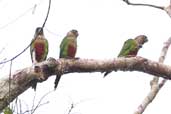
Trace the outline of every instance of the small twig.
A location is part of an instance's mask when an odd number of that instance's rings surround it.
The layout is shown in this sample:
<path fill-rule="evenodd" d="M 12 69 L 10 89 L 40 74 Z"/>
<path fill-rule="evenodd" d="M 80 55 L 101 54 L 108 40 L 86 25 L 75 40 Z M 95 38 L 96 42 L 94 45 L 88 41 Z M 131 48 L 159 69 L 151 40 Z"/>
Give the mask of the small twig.
<path fill-rule="evenodd" d="M 20 114 L 22 114 L 22 106 L 20 98 L 19 100 L 19 104 Z"/>
<path fill-rule="evenodd" d="M 17 105 L 17 108 L 19 104 L 19 106 L 18 110 L 20 111 L 15 111 L 15 110 L 13 111 L 17 114 L 24 114 L 29 112 L 28 106 L 29 105 L 25 104 L 26 105 L 27 109 L 24 113 L 22 110 L 22 107 L 24 104 L 20 99 L 18 99 L 16 104 L 14 105 Z"/>
<path fill-rule="evenodd" d="M 6 46 L 4 46 L 0 51 L 0 55 L 2 55 L 4 51 Z M 2 61 L 6 61 L 8 59 L 6 58 L 2 58 L 1 62 Z M 5 64 L 0 65 L 0 69 L 1 69 L 5 66 L 4 65 Z"/>
<path fill-rule="evenodd" d="M 163 87 L 166 82 L 166 81 L 164 78 L 161 82 L 161 83 L 158 84 L 159 77 L 158 79 L 158 77 L 154 77 L 152 81 L 150 82 L 151 86 L 151 90 L 145 98 L 142 103 L 142 104 L 139 105 L 137 109 L 138 110 L 133 113 L 136 114 L 142 114 L 145 110 L 148 105 L 152 102 L 158 93 L 161 88 Z M 163 63 L 167 53 L 169 47 L 171 43 L 171 37 L 170 37 L 167 42 L 164 43 L 163 50 L 162 48 L 160 59 L 159 57 L 159 62 Z"/>
<path fill-rule="evenodd" d="M 31 110 L 34 110 L 35 100 L 36 96 L 36 92 L 35 91 L 34 96 L 32 106 Z"/>
<path fill-rule="evenodd" d="M 140 6 L 146 6 L 155 8 L 159 9 L 164 10 L 164 7 L 162 6 L 158 6 L 150 4 L 136 3 L 132 3 L 128 0 L 122 0 L 129 5 Z"/>
<path fill-rule="evenodd" d="M 29 48 L 33 41 L 25 48 L 25 49 L 18 54 L 12 58 L 8 60 L 0 62 L 0 64 L 4 64 L 8 62 L 12 61 L 22 54 L 23 53 Z"/>
<path fill-rule="evenodd" d="M 49 33 L 55 36 L 60 36 L 60 35 L 54 32 L 53 32 L 46 27 L 44 29 Z"/>
<path fill-rule="evenodd" d="M 11 96 L 11 78 L 12 66 L 12 62 L 11 60 L 10 65 L 9 78 L 9 89 L 8 87 L 9 91 L 9 97 L 8 102 L 10 102 Z"/>
<path fill-rule="evenodd" d="M 86 101 L 91 100 L 89 99 L 85 99 L 81 100 L 79 102 L 75 103 L 72 102 L 71 105 L 70 110 L 69 108 L 68 114 L 72 113 L 71 112 L 75 107 L 77 105 Z"/>
<path fill-rule="evenodd" d="M 44 103 L 41 103 L 38 107 L 38 108 L 49 103 L 49 101 L 48 101 Z M 31 112 L 33 110 L 26 110 L 25 112 L 21 113 L 16 113 L 19 114 L 23 114 Z"/>
<path fill-rule="evenodd" d="M 2 53 L 5 49 L 5 47 L 3 47 L 0 51 L 0 56 Z"/>
<path fill-rule="evenodd" d="M 33 114 L 36 110 L 36 109 L 42 105 L 41 103 L 44 98 L 52 92 L 53 92 L 55 91 L 51 91 L 42 96 L 35 108 L 31 110 L 31 114 Z M 48 101 L 47 103 L 49 103 Z"/>
<path fill-rule="evenodd" d="M 15 107 L 16 109 L 17 114 L 19 109 L 18 106 L 18 96 L 15 101 L 14 111 L 15 111 Z"/>
<path fill-rule="evenodd" d="M 17 17 L 11 21 L 1 26 L 0 25 L 0 29 L 3 29 L 14 23 L 20 19 L 20 18 L 24 16 L 34 8 L 35 7 L 32 7 L 28 9 Z"/>
<path fill-rule="evenodd" d="M 37 4 L 35 4 L 32 11 L 32 14 L 34 14 L 37 7 Z"/>
<path fill-rule="evenodd" d="M 43 29 L 47 21 L 49 15 L 51 4 L 51 0 L 49 0 L 49 4 L 48 9 L 46 16 L 46 17 L 42 26 Z"/>
<path fill-rule="evenodd" d="M 70 108 L 68 112 L 68 114 L 70 114 L 73 108 L 74 108 L 74 104 L 72 103 Z"/>

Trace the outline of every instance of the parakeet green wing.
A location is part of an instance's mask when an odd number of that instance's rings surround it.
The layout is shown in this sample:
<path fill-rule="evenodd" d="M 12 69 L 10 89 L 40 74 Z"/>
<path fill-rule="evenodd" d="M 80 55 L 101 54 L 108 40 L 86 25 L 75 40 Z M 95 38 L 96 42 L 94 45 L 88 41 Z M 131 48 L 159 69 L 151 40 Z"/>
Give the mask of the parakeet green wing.
<path fill-rule="evenodd" d="M 36 39 L 32 39 L 30 47 L 30 53 L 32 62 L 33 64 L 33 57 L 34 45 L 34 40 Z"/>
<path fill-rule="evenodd" d="M 45 45 L 45 53 L 43 58 L 45 59 L 43 60 L 46 60 L 48 53 L 49 49 L 48 40 L 46 39 L 44 39 Z"/>
<path fill-rule="evenodd" d="M 133 39 L 129 39 L 126 41 L 125 42 L 118 56 L 119 57 L 127 57 L 128 55 L 135 54 L 136 57 L 137 52 L 135 52 L 139 50 L 138 49 L 136 41 Z"/>
<path fill-rule="evenodd" d="M 60 45 L 60 54 L 59 58 L 65 58 L 67 55 L 68 46 L 67 46 L 69 41 L 68 40 L 66 36 L 62 41 Z"/>
<path fill-rule="evenodd" d="M 118 56 L 119 57 L 135 57 L 137 54 L 139 50 L 142 46 L 142 45 L 148 41 L 147 36 L 143 35 L 141 35 L 137 36 L 137 37 L 133 39 L 129 39 L 126 41 L 125 41 L 123 46 Z M 105 72 L 104 77 L 111 72 L 112 71 L 107 71 L 109 72 Z"/>
<path fill-rule="evenodd" d="M 129 55 L 134 55 L 134 53 L 136 57 L 136 55 L 138 50 L 136 41 L 133 39 L 127 39 L 129 40 L 125 41 L 123 46 L 118 56 L 119 57 L 127 57 Z M 104 73 L 104 77 L 108 75 L 111 71 L 106 72 Z"/>

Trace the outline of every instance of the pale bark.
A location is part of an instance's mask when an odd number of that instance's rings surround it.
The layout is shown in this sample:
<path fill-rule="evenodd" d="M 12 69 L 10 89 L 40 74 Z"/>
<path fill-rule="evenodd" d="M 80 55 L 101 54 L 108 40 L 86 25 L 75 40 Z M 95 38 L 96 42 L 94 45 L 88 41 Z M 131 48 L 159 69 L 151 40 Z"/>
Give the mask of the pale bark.
<path fill-rule="evenodd" d="M 60 59 L 56 60 L 51 58 L 44 62 L 37 64 L 36 66 L 40 67 L 39 72 L 35 71 L 34 67 L 30 67 L 19 70 L 12 74 L 11 79 L 11 83 L 10 96 L 9 95 L 9 80 L 8 75 L 6 78 L 0 79 L 0 112 L 5 107 L 19 95 L 23 93 L 25 91 L 30 87 L 33 80 L 38 79 L 39 79 L 39 83 L 45 81 L 49 77 L 53 75 L 55 75 L 59 72 L 63 72 L 64 74 L 78 72 L 78 73 L 85 72 L 99 72 L 112 71 L 110 70 L 116 71 L 120 71 L 118 70 L 125 71 L 138 71 L 146 73 L 157 76 L 158 77 L 162 77 L 166 79 L 171 79 L 171 66 L 165 65 L 161 63 L 146 59 L 147 58 L 139 57 L 133 57 L 131 58 L 119 58 L 111 60 L 105 60 L 85 59 Z"/>
<path fill-rule="evenodd" d="M 151 89 L 147 96 L 146 96 L 142 102 L 138 107 L 136 111 L 135 110 L 134 114 L 142 114 L 150 103 L 153 101 L 160 90 L 165 84 L 167 80 L 165 79 L 163 79 L 159 84 L 159 77 L 154 77 L 152 81 L 151 79 L 150 86 L 151 84 Z M 164 44 L 164 46 L 163 46 L 159 60 L 160 63 L 163 63 L 165 59 L 169 46 L 170 48 L 171 42 L 171 36 Z"/>

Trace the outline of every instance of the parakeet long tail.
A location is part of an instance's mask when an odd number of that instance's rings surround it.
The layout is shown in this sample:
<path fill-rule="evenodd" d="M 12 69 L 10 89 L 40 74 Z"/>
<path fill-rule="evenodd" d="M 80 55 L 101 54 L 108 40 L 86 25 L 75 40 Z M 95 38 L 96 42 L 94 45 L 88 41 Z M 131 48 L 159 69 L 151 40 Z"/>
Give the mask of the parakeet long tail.
<path fill-rule="evenodd" d="M 33 83 L 32 81 L 32 87 L 34 90 L 35 92 L 36 90 L 37 84 L 38 83 L 34 81 Z"/>
<path fill-rule="evenodd" d="M 61 75 L 58 74 L 57 76 L 56 74 L 56 78 L 54 84 L 54 88 L 56 91 L 56 89 L 61 78 Z"/>
<path fill-rule="evenodd" d="M 110 71 L 104 73 L 104 78 L 110 73 L 112 72 Z"/>

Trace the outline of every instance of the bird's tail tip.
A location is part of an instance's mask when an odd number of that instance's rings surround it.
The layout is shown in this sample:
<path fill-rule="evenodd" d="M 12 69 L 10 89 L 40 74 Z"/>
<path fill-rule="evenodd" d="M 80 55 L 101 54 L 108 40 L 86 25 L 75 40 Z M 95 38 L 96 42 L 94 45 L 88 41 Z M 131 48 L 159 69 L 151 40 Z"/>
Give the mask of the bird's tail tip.
<path fill-rule="evenodd" d="M 109 72 L 105 72 L 103 78 L 104 78 L 110 73 L 112 72 L 110 70 Z"/>

